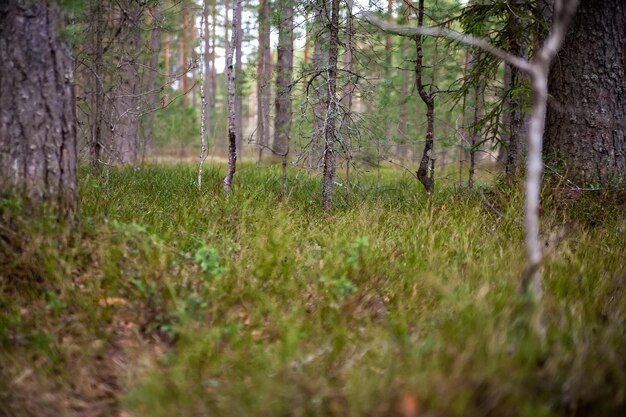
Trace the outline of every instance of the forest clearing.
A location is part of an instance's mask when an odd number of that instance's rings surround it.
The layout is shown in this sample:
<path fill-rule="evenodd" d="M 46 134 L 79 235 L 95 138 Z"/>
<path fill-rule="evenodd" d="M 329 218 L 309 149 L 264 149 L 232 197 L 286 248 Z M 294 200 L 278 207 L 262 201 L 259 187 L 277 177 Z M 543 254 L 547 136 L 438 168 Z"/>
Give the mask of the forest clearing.
<path fill-rule="evenodd" d="M 626 36 L 626 4 L 621 0 L 354 0 L 0 0 L 0 417 L 320 416 L 417 417 L 481 416 L 544 417 L 626 416 Z"/>

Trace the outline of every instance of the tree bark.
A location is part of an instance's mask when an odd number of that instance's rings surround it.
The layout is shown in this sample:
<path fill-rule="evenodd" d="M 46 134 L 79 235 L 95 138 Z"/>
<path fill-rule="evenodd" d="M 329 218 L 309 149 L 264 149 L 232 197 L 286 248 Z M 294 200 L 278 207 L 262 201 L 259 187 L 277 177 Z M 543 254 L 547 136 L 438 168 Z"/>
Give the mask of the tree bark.
<path fill-rule="evenodd" d="M 346 201 L 350 201 L 350 172 L 352 161 L 352 145 L 350 127 L 351 119 L 352 97 L 355 86 L 351 73 L 352 72 L 353 38 L 353 0 L 346 0 L 347 13 L 346 26 L 346 35 L 344 64 L 346 72 L 348 73 L 348 80 L 344 86 L 343 97 L 343 105 L 345 112 L 342 123 L 343 138 L 346 155 L 346 166 L 345 193 Z"/>
<path fill-rule="evenodd" d="M 309 153 L 309 162 L 308 164 L 310 168 L 318 168 L 323 154 L 324 129 L 325 123 L 326 113 L 328 105 L 328 89 L 324 82 L 324 78 L 318 75 L 312 83 L 314 88 L 313 101 L 313 130 Z M 328 65 L 328 32 L 326 28 L 326 10 L 328 10 L 329 0 L 316 0 L 315 8 L 314 29 L 314 44 L 312 61 L 314 74 L 321 74 Z"/>
<path fill-rule="evenodd" d="M 568 178 L 582 185 L 589 184 L 605 185 L 626 180 L 626 3 L 622 0 L 588 0 L 580 2 L 579 10 L 565 39 L 563 47 L 552 65 L 549 80 L 549 93 L 552 98 L 547 111 L 545 139 L 545 161 L 551 167 L 560 168 Z"/>
<path fill-rule="evenodd" d="M 188 36 L 189 14 L 188 6 L 184 0 L 183 0 L 181 34 L 179 41 L 179 63 L 182 80 L 182 93 L 184 94 L 181 99 L 181 106 L 187 107 L 189 103 L 189 99 L 187 95 L 187 92 L 189 88 L 187 65 L 188 59 L 187 52 L 189 41 Z"/>
<path fill-rule="evenodd" d="M 242 67 L 242 42 L 243 40 L 242 13 L 241 3 L 237 9 L 238 14 L 237 19 L 239 23 L 236 29 L 235 52 L 235 112 L 236 116 L 235 123 L 235 127 L 237 142 L 237 154 L 240 158 L 243 150 L 242 119 L 242 82 L 243 78 Z"/>
<path fill-rule="evenodd" d="M 152 12 L 153 18 L 153 26 L 150 41 L 150 55 L 147 71 L 146 89 L 147 97 L 146 103 L 147 105 L 147 112 L 143 118 L 143 127 L 142 164 L 145 159 L 146 153 L 150 151 L 155 117 L 155 108 L 157 103 L 158 93 L 155 87 L 157 75 L 159 70 L 158 66 L 159 62 L 161 39 L 161 4 L 157 2 Z"/>
<path fill-rule="evenodd" d="M 96 0 L 92 2 L 92 12 L 95 17 L 91 22 L 90 27 L 90 40 L 91 54 L 93 65 L 89 73 L 89 80 L 91 96 L 90 101 L 91 114 L 89 115 L 90 135 L 89 147 L 90 149 L 90 162 L 92 175 L 97 176 L 100 171 L 100 166 L 101 150 L 103 142 L 102 128 L 104 121 L 104 87 L 103 44 L 103 35 L 105 23 L 104 19 L 103 0 Z"/>
<path fill-rule="evenodd" d="M 141 81 L 138 66 L 141 44 L 141 24 L 142 7 L 136 2 L 130 0 L 118 1 L 121 8 L 120 13 L 120 57 L 114 77 L 115 86 L 114 95 L 115 99 L 112 122 L 112 162 L 124 164 L 134 164 L 137 160 L 139 117 L 139 97 Z"/>
<path fill-rule="evenodd" d="M 416 41 L 417 57 L 415 71 L 417 89 L 420 97 L 427 107 L 427 128 L 425 144 L 421 160 L 418 168 L 417 175 L 418 179 L 422 184 L 429 195 L 433 195 L 435 182 L 434 177 L 434 170 L 431 169 L 433 162 L 432 156 L 434 141 L 434 97 L 432 93 L 428 93 L 425 88 L 422 81 L 423 52 L 422 43 L 423 36 L 416 36 Z M 423 26 L 424 10 L 424 0 L 419 0 L 418 7 L 418 26 Z"/>
<path fill-rule="evenodd" d="M 285 156 L 288 150 L 292 119 L 291 98 L 291 90 L 290 86 L 292 78 L 293 66 L 293 7 L 290 0 L 279 0 L 277 5 L 281 15 L 277 53 L 276 80 L 275 115 L 273 149 L 276 154 L 281 157 Z"/>
<path fill-rule="evenodd" d="M 257 167 L 261 162 L 264 149 L 269 144 L 270 132 L 271 70 L 270 22 L 270 13 L 269 0 L 260 0 L 259 11 L 259 43 L 257 73 L 257 130 L 258 152 Z"/>
<path fill-rule="evenodd" d="M 336 129 L 336 110 L 337 106 L 336 87 L 336 83 L 339 37 L 339 0 L 331 0 L 331 21 L 329 22 L 328 29 L 330 37 L 329 46 L 329 59 L 327 72 L 328 76 L 328 91 L 329 97 L 325 125 L 324 167 L 322 201 L 324 210 L 330 211 L 332 207 L 332 196 L 333 192 L 336 168 L 335 153 Z"/>
<path fill-rule="evenodd" d="M 77 208 L 75 102 L 72 77 L 73 71 L 70 50 L 62 41 L 60 30 L 62 23 L 60 12 L 54 5 L 38 2 L 25 2 L 17 0 L 5 0 L 0 5 L 0 196 L 17 195 L 22 198 L 34 209 L 47 205 L 60 217 L 71 217 Z"/>
<path fill-rule="evenodd" d="M 235 52 L 235 46 L 240 15 L 239 11 L 242 0 L 233 0 L 233 12 L 232 35 L 227 52 L 226 69 L 228 96 L 227 98 L 228 104 L 228 140 L 229 144 L 228 157 L 228 170 L 223 182 L 223 189 L 226 194 L 230 193 L 232 183 L 236 168 L 237 154 L 236 120 L 235 99 L 235 77 L 233 61 L 233 56 Z"/>
<path fill-rule="evenodd" d="M 524 111 L 522 97 L 517 90 L 520 88 L 524 79 L 520 70 L 516 67 L 508 63 L 505 63 L 506 83 L 508 88 L 506 92 L 504 121 L 507 132 L 507 144 L 505 170 L 508 176 L 514 176 L 522 164 L 526 156 L 526 116 Z M 527 46 L 523 40 L 525 36 L 523 23 L 519 17 L 520 13 L 518 9 L 522 4 L 522 0 L 517 0 L 512 3 L 513 10 L 510 13 L 507 23 L 507 30 L 510 34 L 510 51 L 515 55 L 526 58 L 528 57 Z"/>

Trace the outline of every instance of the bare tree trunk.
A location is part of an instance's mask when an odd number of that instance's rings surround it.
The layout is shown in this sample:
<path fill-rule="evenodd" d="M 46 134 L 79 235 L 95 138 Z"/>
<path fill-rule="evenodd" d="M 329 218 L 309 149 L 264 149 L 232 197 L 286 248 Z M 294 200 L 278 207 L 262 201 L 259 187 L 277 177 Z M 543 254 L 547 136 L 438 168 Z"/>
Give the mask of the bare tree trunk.
<path fill-rule="evenodd" d="M 233 61 L 238 28 L 240 24 L 239 20 L 241 0 L 233 0 L 233 17 L 231 41 L 228 50 L 226 64 L 226 69 L 228 96 L 228 137 L 229 144 L 228 159 L 228 170 L 223 182 L 223 189 L 226 194 L 230 193 L 232 183 L 236 168 L 237 154 L 236 120 L 235 99 L 235 77 Z"/>
<path fill-rule="evenodd" d="M 203 4 L 201 26 L 201 32 L 203 37 L 202 60 L 203 66 L 202 71 L 201 94 L 201 151 L 198 174 L 198 190 L 202 189 L 203 166 L 207 155 L 207 142 L 208 144 L 207 132 L 210 128 L 211 120 L 209 99 L 211 95 L 211 85 L 210 74 L 211 72 L 209 46 L 210 41 L 208 25 L 209 12 L 208 9 L 208 0 L 204 0 Z"/>
<path fill-rule="evenodd" d="M 195 3 L 190 9 L 190 15 L 188 19 L 188 36 L 189 62 L 196 62 L 195 46 L 196 46 L 195 7 Z M 197 92 L 198 88 L 197 81 L 197 67 L 195 63 L 191 70 L 191 87 L 192 96 L 191 103 L 193 110 L 197 109 Z"/>
<path fill-rule="evenodd" d="M 332 209 L 332 196 L 334 185 L 336 167 L 335 154 L 336 130 L 336 109 L 337 105 L 336 88 L 336 83 L 339 37 L 339 0 L 331 0 L 331 21 L 329 22 L 328 29 L 330 37 L 329 45 L 328 80 L 328 93 L 329 97 L 325 128 L 324 164 L 322 202 L 324 210 L 329 211 Z"/>
<path fill-rule="evenodd" d="M 115 75 L 115 100 L 112 125 L 113 162 L 125 164 L 129 163 L 133 164 L 137 162 L 138 132 L 140 118 L 138 110 L 140 102 L 139 98 L 141 82 L 138 68 L 141 50 L 141 28 L 142 6 L 132 0 L 121 0 L 117 3 L 121 6 L 120 12 L 121 20 L 120 41 L 121 55 Z"/>
<path fill-rule="evenodd" d="M 303 60 L 305 65 L 308 65 L 310 61 L 309 53 L 310 47 L 310 28 L 308 22 L 308 14 L 305 14 L 305 25 L 304 23 L 305 31 L 305 36 L 304 55 Z"/>
<path fill-rule="evenodd" d="M 210 74 L 211 78 L 210 82 L 211 88 L 211 92 L 209 110 L 209 114 L 212 115 L 215 109 L 216 103 L 217 79 L 217 75 L 215 63 L 216 55 L 216 46 L 217 38 L 216 34 L 217 30 L 217 13 L 216 0 L 211 0 L 212 33 L 211 34 L 212 39 L 211 46 L 211 70 Z M 210 130 L 208 134 L 212 134 Z"/>
<path fill-rule="evenodd" d="M 392 51 L 393 41 L 392 36 L 388 35 L 385 41 L 385 74 L 388 75 L 390 70 L 392 66 Z M 393 18 L 393 0 L 387 0 L 387 21 L 391 23 Z"/>
<path fill-rule="evenodd" d="M 154 125 L 155 113 L 153 110 L 157 103 L 158 92 L 155 87 L 158 70 L 159 59 L 161 40 L 161 3 L 157 2 L 152 12 L 153 20 L 153 25 L 150 42 L 150 57 L 147 70 L 146 92 L 147 94 L 147 113 L 143 119 L 143 130 L 142 159 L 142 165 L 144 162 L 146 153 L 150 150 Z"/>
<path fill-rule="evenodd" d="M 276 111 L 275 116 L 273 150 L 277 155 L 285 158 L 288 150 L 292 119 L 291 98 L 291 83 L 293 67 L 293 7 L 290 0 L 280 0 L 277 4 L 280 10 L 281 17 L 279 29 L 279 37 L 277 50 L 276 91 L 275 107 Z"/>
<path fill-rule="evenodd" d="M 242 15 L 241 17 L 242 10 L 241 3 L 237 9 L 238 14 L 237 19 L 239 23 L 236 30 L 235 53 L 235 111 L 236 117 L 235 122 L 235 126 L 237 142 L 237 153 L 238 157 L 241 157 L 243 149 L 242 120 L 242 85 L 243 76 L 242 69 L 242 44 L 243 38 Z"/>
<path fill-rule="evenodd" d="M 101 150 L 103 142 L 102 131 L 102 127 L 104 120 L 104 89 L 103 44 L 103 33 L 105 24 L 104 19 L 103 0 L 96 0 L 93 12 L 95 16 L 93 23 L 94 27 L 91 33 L 93 37 L 92 43 L 93 67 L 90 73 L 90 77 L 91 90 L 93 94 L 92 99 L 92 111 L 90 117 L 91 138 L 90 143 L 90 160 L 92 175 L 97 176 L 100 171 L 100 166 Z"/>
<path fill-rule="evenodd" d="M 270 129 L 271 71 L 270 21 L 270 13 L 269 0 L 260 0 L 259 25 L 259 43 L 257 73 L 257 130 L 258 152 L 257 167 L 261 162 L 264 148 L 269 145 Z"/>
<path fill-rule="evenodd" d="M 603 186 L 626 183 L 626 3 L 622 0 L 587 0 L 580 2 L 580 8 L 566 37 L 563 48 L 553 66 L 550 76 L 550 95 L 553 99 L 548 106 L 545 137 L 546 143 L 546 161 L 550 166 L 562 170 L 568 178 L 584 186 L 588 185 Z"/>
<path fill-rule="evenodd" d="M 189 103 L 189 99 L 187 93 L 189 89 L 187 65 L 187 50 L 189 42 L 188 37 L 189 13 L 188 6 L 184 0 L 183 1 L 184 3 L 182 11 L 182 32 L 179 41 L 179 63 L 182 73 L 182 91 L 184 94 L 181 100 L 181 104 L 183 107 L 187 107 Z"/>
<path fill-rule="evenodd" d="M 324 128 L 328 103 L 328 87 L 323 83 L 323 78 L 318 76 L 313 82 L 314 92 L 313 117 L 313 128 L 311 146 L 309 153 L 309 168 L 317 168 L 323 155 Z M 328 10 L 329 0 L 316 0 L 314 25 L 314 34 L 313 67 L 315 74 L 319 74 L 324 71 L 328 64 L 328 34 L 326 28 L 326 10 Z"/>
<path fill-rule="evenodd" d="M 17 0 L 5 0 L 0 5 L 0 100 L 0 196 L 17 195 L 24 198 L 33 210 L 45 205 L 54 210 L 59 217 L 70 218 L 75 211 L 78 203 L 76 176 L 76 144 L 75 101 L 73 89 L 73 68 L 70 50 L 62 41 L 60 28 L 62 24 L 61 14 L 55 6 L 40 2 L 24 2 Z"/>
<path fill-rule="evenodd" d="M 401 102 L 400 102 L 398 126 L 398 136 L 402 142 L 406 138 L 408 122 L 408 117 L 407 100 L 409 93 L 409 75 L 406 70 L 402 70 L 401 76 L 400 97 Z M 408 24 L 410 17 L 412 0 L 401 1 L 402 5 L 401 19 L 400 23 L 404 24 Z M 402 47 L 403 66 L 408 63 L 409 53 L 409 49 L 407 43 L 404 39 L 402 39 L 403 49 Z"/>
<path fill-rule="evenodd" d="M 422 156 L 417 173 L 417 177 L 422 184 L 429 195 L 434 194 L 434 170 L 430 170 L 431 165 L 434 140 L 434 99 L 433 94 L 427 92 L 422 82 L 423 49 L 422 46 L 422 36 L 417 36 L 415 41 L 416 43 L 417 55 L 415 71 L 416 77 L 416 85 L 420 96 L 427 108 L 427 128 L 425 144 Z M 418 26 L 423 26 L 424 10 L 424 0 L 419 0 L 418 7 Z"/>
<path fill-rule="evenodd" d="M 167 77 L 166 82 L 167 87 L 164 93 L 166 103 L 169 100 L 169 89 L 171 85 L 170 77 L 172 73 L 171 69 L 170 58 L 171 53 L 170 44 L 170 35 L 166 30 L 163 35 L 164 39 L 164 46 L 163 44 L 164 52 L 164 71 Z"/>
<path fill-rule="evenodd" d="M 517 67 L 505 62 L 505 72 L 508 73 L 508 88 L 505 103 L 505 117 L 507 133 L 507 142 L 505 170 L 508 176 L 512 176 L 516 174 L 526 155 L 526 144 L 524 139 L 526 136 L 526 118 L 524 112 L 522 98 L 520 94 L 515 92 L 521 85 L 523 81 L 523 75 Z M 515 0 L 511 6 L 515 8 L 511 13 L 507 22 L 507 28 L 508 32 L 513 34 L 510 40 L 510 49 L 512 53 L 518 56 L 528 58 L 527 45 L 522 41 L 524 28 L 519 14 L 515 10 L 523 3 L 522 0 Z"/>
<path fill-rule="evenodd" d="M 526 273 L 522 280 L 521 288 L 524 293 L 530 290 L 536 302 L 540 301 L 542 294 L 542 277 L 541 272 L 542 246 L 539 234 L 540 221 L 539 215 L 541 184 L 541 176 L 543 168 L 542 157 L 543 136 L 545 125 L 548 94 L 548 77 L 551 63 L 561 46 L 565 37 L 569 23 L 576 11 L 578 0 L 557 0 L 553 21 L 548 38 L 533 59 L 530 70 L 531 81 L 533 89 L 532 110 L 529 126 L 526 190 L 526 203 L 525 207 L 527 262 Z"/>
<path fill-rule="evenodd" d="M 343 97 L 343 105 L 345 112 L 342 124 L 346 157 L 345 200 L 350 202 L 350 170 L 352 162 L 352 148 L 351 133 L 349 128 L 351 121 L 352 95 L 355 87 L 351 74 L 352 70 L 353 38 L 353 0 L 346 0 L 347 11 L 346 28 L 346 42 L 345 46 L 346 50 L 345 57 L 345 69 L 348 74 L 348 81 L 344 87 Z"/>

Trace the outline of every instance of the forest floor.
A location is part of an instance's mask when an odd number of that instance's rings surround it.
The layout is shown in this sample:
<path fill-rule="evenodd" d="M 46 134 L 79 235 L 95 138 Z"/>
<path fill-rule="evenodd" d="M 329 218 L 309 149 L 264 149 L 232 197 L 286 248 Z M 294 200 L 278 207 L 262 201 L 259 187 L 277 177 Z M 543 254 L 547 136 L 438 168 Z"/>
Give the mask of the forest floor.
<path fill-rule="evenodd" d="M 364 174 L 355 178 L 349 205 L 338 187 L 332 213 L 321 212 L 319 177 L 289 175 L 289 197 L 280 198 L 280 172 L 273 168 L 256 170 L 251 163 L 239 167 L 231 197 L 225 198 L 220 191 L 224 166 L 208 164 L 202 192 L 197 191 L 195 165 L 148 166 L 138 170 L 112 169 L 106 185 L 81 171 L 81 209 L 76 227 L 67 229 L 46 218 L 26 221 L 16 201 L 0 200 L 0 416 L 403 416 L 515 416 L 626 415 L 626 197 L 623 192 L 560 193 L 546 188 L 542 204 L 542 220 L 547 256 L 543 267 L 544 295 L 539 306 L 518 291 L 524 267 L 523 193 L 520 188 L 496 182 L 469 191 L 441 185 L 433 198 L 427 198 L 417 181 L 405 172 L 383 170 L 382 175 Z"/>

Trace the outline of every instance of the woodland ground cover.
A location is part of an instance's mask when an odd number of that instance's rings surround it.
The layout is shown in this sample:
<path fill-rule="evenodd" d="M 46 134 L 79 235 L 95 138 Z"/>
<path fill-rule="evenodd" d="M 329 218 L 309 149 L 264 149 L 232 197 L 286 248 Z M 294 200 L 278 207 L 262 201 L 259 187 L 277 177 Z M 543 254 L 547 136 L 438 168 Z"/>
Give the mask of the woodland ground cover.
<path fill-rule="evenodd" d="M 533 304 L 517 291 L 524 266 L 523 227 L 523 194 L 517 187 L 493 181 L 470 191 L 442 184 L 430 199 L 415 178 L 399 172 L 363 173 L 355 179 L 350 204 L 338 197 L 332 214 L 320 211 L 321 181 L 304 173 L 289 173 L 289 197 L 280 198 L 280 171 L 240 166 L 230 198 L 221 194 L 224 165 L 208 165 L 202 192 L 196 189 L 194 165 L 112 169 L 105 183 L 82 172 L 80 221 L 73 230 L 58 229 L 53 220 L 24 221 L 17 202 L 2 200 L 1 220 L 22 234 L 2 229 L 0 269 L 0 415 L 79 415 L 184 416 L 210 415 L 433 416 L 522 416 L 623 415 L 626 411 L 626 220 L 623 195 L 601 191 L 566 195 L 545 186 L 542 218 L 547 257 L 544 266 L 545 291 L 542 306 L 545 338 L 538 336 L 533 327 Z"/>

